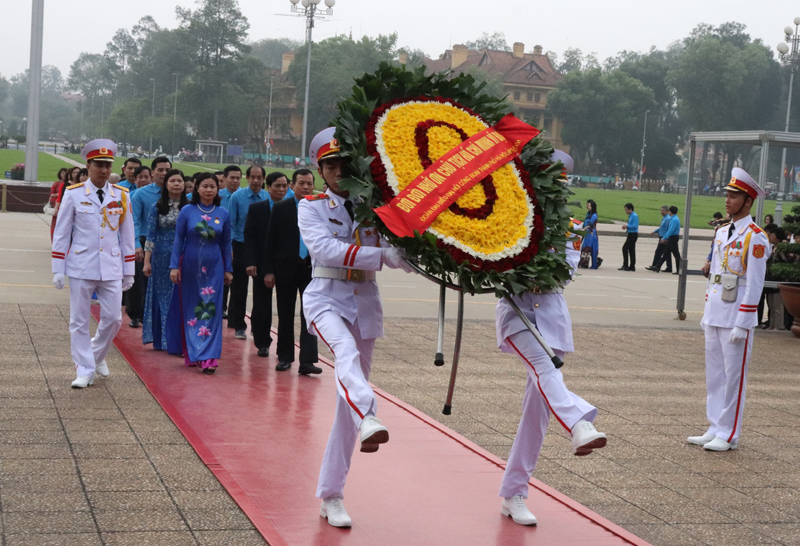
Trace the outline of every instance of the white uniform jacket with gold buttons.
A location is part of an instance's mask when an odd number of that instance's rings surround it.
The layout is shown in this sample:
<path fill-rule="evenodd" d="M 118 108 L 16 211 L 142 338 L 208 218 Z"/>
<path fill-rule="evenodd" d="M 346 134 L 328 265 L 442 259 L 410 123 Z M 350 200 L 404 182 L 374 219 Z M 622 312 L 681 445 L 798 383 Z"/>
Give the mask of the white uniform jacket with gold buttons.
<path fill-rule="evenodd" d="M 101 204 L 97 196 L 97 189 L 90 181 L 68 187 L 63 196 L 53 237 L 52 250 L 52 272 L 65 274 L 69 277 L 90 280 L 120 280 L 125 276 L 133 276 L 135 272 L 134 225 L 130 207 L 130 197 L 126 188 L 106 183 L 103 188 L 105 201 Z"/>
<path fill-rule="evenodd" d="M 326 197 L 317 196 L 301 200 L 298 206 L 298 224 L 301 235 L 311 257 L 313 267 L 324 267 L 370 271 L 378 271 L 382 268 L 380 238 L 375 227 L 363 226 L 351 219 L 344 205 L 345 199 L 330 192 Z M 353 325 L 357 319 L 362 339 L 378 338 L 383 336 L 382 305 L 376 280 L 357 282 L 324 278 L 314 278 L 303 293 L 303 309 L 310 331 L 315 334 L 310 324 L 324 311 L 333 311 Z"/>
<path fill-rule="evenodd" d="M 739 327 L 745 329 L 753 328 L 758 324 L 757 310 L 764 284 L 767 260 L 771 251 L 767 235 L 746 216 L 734 223 L 734 234 L 729 236 L 730 223 L 719 227 L 716 232 L 713 247 L 704 313 L 701 323 L 708 326 L 727 328 Z M 736 302 L 726 302 L 722 300 L 721 274 L 730 272 L 740 276 Z"/>
<path fill-rule="evenodd" d="M 519 296 L 514 296 L 514 300 L 529 320 L 536 326 L 540 333 L 551 349 L 558 350 L 568 353 L 573 352 L 574 348 L 571 319 L 563 293 L 546 293 L 540 294 L 529 292 Z M 509 303 L 504 299 L 499 299 L 496 309 L 496 331 L 498 347 L 504 352 L 516 354 L 512 347 L 506 345 L 505 340 L 514 334 L 527 330 L 527 326 L 523 323 Z M 581 237 L 572 233 L 567 241 L 566 256 L 574 278 L 580 256 Z"/>

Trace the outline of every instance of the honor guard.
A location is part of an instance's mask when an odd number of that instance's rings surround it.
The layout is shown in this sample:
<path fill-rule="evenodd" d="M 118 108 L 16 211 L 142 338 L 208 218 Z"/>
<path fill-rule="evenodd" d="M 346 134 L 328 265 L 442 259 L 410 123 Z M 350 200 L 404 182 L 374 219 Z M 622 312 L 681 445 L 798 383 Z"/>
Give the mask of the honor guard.
<path fill-rule="evenodd" d="M 328 128 L 319 133 L 310 144 L 309 157 L 329 187 L 326 193 L 308 197 L 300 202 L 298 208 L 299 230 L 311 257 L 314 277 L 303 294 L 303 308 L 311 333 L 325 343 L 334 355 L 337 399 L 334 421 L 322 462 L 316 496 L 322 500 L 320 514 L 334 527 L 350 527 L 351 519 L 343 506 L 343 490 L 357 436 L 360 432 L 361 452 L 373 453 L 389 439 L 388 429 L 376 418 L 377 406 L 376 397 L 368 382 L 375 339 L 383 336 L 382 306 L 375 275 L 384 265 L 411 271 L 401 251 L 382 241 L 374 227 L 354 221 L 353 206 L 348 193 L 339 187 L 346 164 L 335 136 L 335 128 Z"/>
<path fill-rule="evenodd" d="M 766 264 L 770 251 L 767 235 L 751 220 L 750 211 L 756 199 L 765 195 L 763 189 L 742 169 L 734 167 L 727 191 L 725 206 L 732 222 L 720 226 L 716 231 L 712 252 L 704 313 L 701 323 L 705 336 L 705 348 L 707 399 L 707 416 L 710 426 L 704 435 L 687 438 L 689 443 L 703 446 L 708 451 L 724 451 L 737 448 L 741 430 L 746 390 L 748 364 L 751 357 L 754 329 L 757 324 L 757 310 L 765 278 Z"/>
<path fill-rule="evenodd" d="M 528 376 L 524 398 L 522 415 L 504 474 L 499 494 L 503 499 L 501 503 L 501 514 L 512 518 L 514 522 L 524 525 L 534 525 L 538 522 L 526 505 L 529 480 L 535 468 L 543 444 L 551 413 L 571 437 L 574 456 L 585 456 L 606 445 L 606 435 L 597 431 L 592 423 L 597 415 L 597 409 L 567 388 L 560 370 L 555 368 L 550 358 L 507 301 L 501 298 L 496 309 L 496 328 L 498 347 L 504 352 L 517 355 L 524 363 Z M 570 316 L 563 293 L 563 288 L 546 290 L 535 289 L 512 299 L 537 328 L 547 343 L 559 358 L 574 350 Z M 577 268 L 581 244 L 580 236 L 570 231 L 567 235 L 566 258 L 574 273 Z M 572 166 L 572 158 L 558 149 L 552 159 L 565 165 L 564 181 Z M 571 221 L 570 230 L 576 223 Z"/>
<path fill-rule="evenodd" d="M 72 383 L 72 388 L 84 388 L 93 383 L 95 372 L 105 379 L 109 374 L 105 358 L 113 340 L 121 325 L 121 293 L 132 286 L 134 271 L 134 225 L 130 210 L 130 197 L 126 188 L 108 183 L 116 151 L 114 142 L 104 139 L 97 139 L 88 143 L 80 153 L 87 163 L 90 178 L 86 182 L 69 186 L 64 193 L 54 233 L 52 247 L 52 261 L 53 283 L 58 290 L 64 287 L 65 275 L 69 277 L 71 354 L 76 370 L 77 378 Z M 90 338 L 90 308 L 93 292 L 97 295 L 101 308 L 99 324 L 95 336 Z"/>

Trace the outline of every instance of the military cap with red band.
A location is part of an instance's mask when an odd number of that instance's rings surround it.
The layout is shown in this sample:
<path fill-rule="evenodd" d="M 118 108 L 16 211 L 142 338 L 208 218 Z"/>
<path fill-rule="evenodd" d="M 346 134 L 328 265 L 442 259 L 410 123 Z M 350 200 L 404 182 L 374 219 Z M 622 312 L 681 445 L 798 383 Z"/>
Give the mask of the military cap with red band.
<path fill-rule="evenodd" d="M 740 168 L 736 167 L 732 171 L 732 177 L 726 188 L 729 191 L 736 191 L 745 193 L 754 200 L 760 197 L 764 197 L 766 193 L 753 179 L 747 172 Z"/>
<path fill-rule="evenodd" d="M 87 162 L 91 160 L 107 162 L 113 162 L 117 151 L 117 147 L 115 143 L 108 139 L 95 139 L 86 144 L 81 151 L 81 155 Z"/>
<path fill-rule="evenodd" d="M 336 157 L 340 157 L 341 148 L 338 141 L 335 137 L 336 127 L 330 127 L 321 131 L 313 138 L 309 148 L 309 157 L 312 164 L 319 167 L 319 161 Z"/>

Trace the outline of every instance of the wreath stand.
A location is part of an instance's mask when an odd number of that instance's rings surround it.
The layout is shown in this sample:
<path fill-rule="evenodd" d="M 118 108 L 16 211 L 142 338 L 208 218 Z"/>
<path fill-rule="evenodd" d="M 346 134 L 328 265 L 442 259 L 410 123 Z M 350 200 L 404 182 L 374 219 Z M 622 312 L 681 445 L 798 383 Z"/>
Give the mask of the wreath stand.
<path fill-rule="evenodd" d="M 431 281 L 439 284 L 440 288 L 439 296 L 437 350 L 434 361 L 434 366 L 443 366 L 445 362 L 443 352 L 446 299 L 446 290 L 450 289 L 457 292 L 457 312 L 456 331 L 454 343 L 453 360 L 449 385 L 445 403 L 442 413 L 447 416 L 451 414 L 453 398 L 462 342 L 464 311 L 464 289 L 460 285 L 452 283 L 429 274 L 413 262 L 406 261 L 416 272 Z M 535 326 L 522 311 L 508 292 L 504 291 L 503 296 L 534 337 L 550 358 L 556 369 L 563 367 L 563 362 L 549 346 Z M 478 294 L 495 293 L 495 288 L 480 288 L 474 292 Z"/>

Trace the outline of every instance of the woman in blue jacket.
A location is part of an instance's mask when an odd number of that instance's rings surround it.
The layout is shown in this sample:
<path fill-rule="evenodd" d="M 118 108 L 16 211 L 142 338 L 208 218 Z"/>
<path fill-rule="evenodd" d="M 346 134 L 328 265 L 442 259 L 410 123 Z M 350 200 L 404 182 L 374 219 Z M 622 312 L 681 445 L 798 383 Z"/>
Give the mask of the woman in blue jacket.
<path fill-rule="evenodd" d="M 598 238 L 596 230 L 596 225 L 598 218 L 596 202 L 591 199 L 587 201 L 587 211 L 583 226 L 585 233 L 583 240 L 582 253 L 585 248 L 591 251 L 591 265 L 590 269 L 596 269 L 599 267 L 598 250 Z"/>

